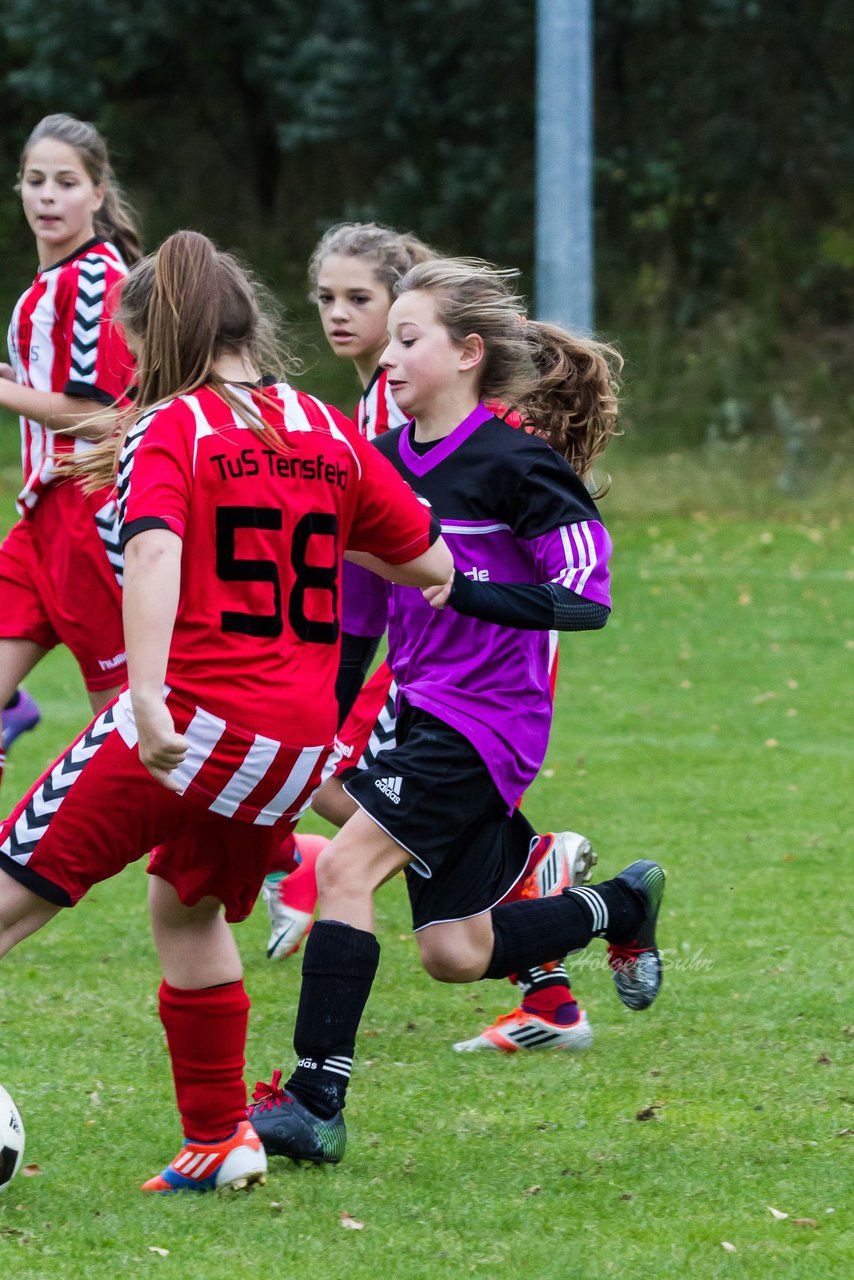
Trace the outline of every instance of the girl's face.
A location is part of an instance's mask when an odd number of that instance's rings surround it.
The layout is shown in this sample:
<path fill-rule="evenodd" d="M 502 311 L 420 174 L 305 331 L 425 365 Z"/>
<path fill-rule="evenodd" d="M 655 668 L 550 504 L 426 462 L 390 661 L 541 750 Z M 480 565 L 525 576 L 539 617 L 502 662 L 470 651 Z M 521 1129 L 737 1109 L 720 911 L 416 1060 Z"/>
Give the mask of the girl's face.
<path fill-rule="evenodd" d="M 319 315 L 325 335 L 335 355 L 376 365 L 378 355 L 385 344 L 391 296 L 386 286 L 378 279 L 372 266 L 364 260 L 353 256 L 332 254 L 322 260 L 318 274 L 316 293 Z"/>
<path fill-rule="evenodd" d="M 104 189 L 92 182 L 77 151 L 69 145 L 52 138 L 42 138 L 27 152 L 21 180 L 21 195 L 26 218 L 36 238 L 41 267 L 53 265 L 71 254 L 94 235 L 93 216 L 103 203 Z"/>
<path fill-rule="evenodd" d="M 389 314 L 389 341 L 379 361 L 388 372 L 388 384 L 396 403 L 404 412 L 417 417 L 437 401 L 439 397 L 457 385 L 473 366 L 465 349 L 453 341 L 446 327 L 439 321 L 433 296 L 425 290 L 410 290 L 394 301 Z"/>

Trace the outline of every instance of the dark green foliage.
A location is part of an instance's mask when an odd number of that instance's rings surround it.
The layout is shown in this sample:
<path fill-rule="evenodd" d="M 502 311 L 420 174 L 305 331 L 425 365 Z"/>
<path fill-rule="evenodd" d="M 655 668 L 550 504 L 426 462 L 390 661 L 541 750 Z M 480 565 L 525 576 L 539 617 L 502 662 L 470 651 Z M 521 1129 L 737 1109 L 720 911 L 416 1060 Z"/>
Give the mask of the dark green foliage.
<path fill-rule="evenodd" d="M 474 252 L 530 271 L 533 255 L 535 5 L 451 0 L 188 0 L 181 5 L 123 0 L 6 0 L 0 39 L 0 160 L 11 177 L 25 133 L 45 111 L 63 109 L 96 119 L 110 137 L 118 170 L 142 212 L 149 245 L 179 225 L 193 225 L 246 252 L 288 295 L 302 291 L 304 262 L 320 229 L 342 217 L 372 217 L 412 229 L 447 251 Z M 749 399 L 747 419 L 770 426 L 768 385 L 776 385 L 795 345 L 809 349 L 850 321 L 854 259 L 853 9 L 841 0 L 704 0 L 600 0 L 596 7 L 597 286 L 600 327 L 619 336 L 643 334 L 632 354 L 650 381 L 635 408 L 644 420 L 652 416 L 656 383 L 690 396 L 692 354 L 712 348 L 725 373 L 705 376 L 711 398 L 697 416 L 717 415 L 726 398 Z M 32 250 L 8 183 L 0 205 L 0 233 L 6 246 L 3 303 L 27 275 Z M 804 371 L 804 380 L 851 383 L 848 338 Z M 843 418 L 844 396 L 827 413 Z"/>

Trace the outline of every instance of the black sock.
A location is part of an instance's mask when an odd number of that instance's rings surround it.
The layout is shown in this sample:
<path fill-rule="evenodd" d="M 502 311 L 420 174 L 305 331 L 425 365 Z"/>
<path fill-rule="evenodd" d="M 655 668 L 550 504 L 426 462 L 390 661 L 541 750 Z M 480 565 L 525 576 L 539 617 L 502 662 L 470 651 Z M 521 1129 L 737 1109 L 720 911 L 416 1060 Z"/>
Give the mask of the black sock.
<path fill-rule="evenodd" d="M 298 1064 L 285 1087 L 316 1114 L 329 1119 L 343 1107 L 351 1069 L 357 1031 L 379 962 L 380 947 L 374 935 L 340 922 L 321 920 L 313 926 L 305 946 L 301 986 L 294 1038 Z"/>
<path fill-rule="evenodd" d="M 491 911 L 494 936 L 494 948 L 490 964 L 483 977 L 502 978 L 548 962 L 552 957 L 584 949 L 594 936 L 625 937 L 643 917 L 643 907 L 638 897 L 619 881 L 607 881 L 594 887 L 565 890 L 558 896 L 533 900 L 524 900 L 498 906 Z"/>

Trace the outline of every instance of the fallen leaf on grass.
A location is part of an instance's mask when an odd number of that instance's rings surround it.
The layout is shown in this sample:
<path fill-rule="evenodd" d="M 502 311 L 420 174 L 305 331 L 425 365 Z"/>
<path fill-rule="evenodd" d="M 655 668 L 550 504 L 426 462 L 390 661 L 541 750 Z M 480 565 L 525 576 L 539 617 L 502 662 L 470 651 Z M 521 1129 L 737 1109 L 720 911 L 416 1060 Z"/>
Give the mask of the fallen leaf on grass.
<path fill-rule="evenodd" d="M 769 1205 L 767 1206 L 768 1210 L 776 1220 L 784 1220 L 789 1217 L 788 1213 L 783 1212 Z"/>
<path fill-rule="evenodd" d="M 40 1165 L 34 1163 L 25 1165 L 21 1170 L 22 1176 L 31 1177 L 41 1175 L 43 1171 Z"/>
<path fill-rule="evenodd" d="M 538 1184 L 534 1184 L 526 1190 L 526 1195 L 530 1196 L 534 1196 L 540 1194 L 542 1190 L 542 1186 Z"/>
<path fill-rule="evenodd" d="M 364 1230 L 364 1223 L 355 1219 L 346 1211 L 340 1211 L 340 1223 L 343 1228 L 351 1230 Z"/>
<path fill-rule="evenodd" d="M 656 1113 L 662 1108 L 663 1103 L 655 1103 L 638 1111 L 635 1118 L 639 1121 L 647 1121 L 659 1118 Z"/>
<path fill-rule="evenodd" d="M 158 1246 L 149 1246 L 148 1251 L 162 1257 L 166 1257 L 169 1256 L 169 1250 Z"/>
<path fill-rule="evenodd" d="M 632 1201 L 634 1196 L 630 1193 L 622 1193 L 619 1198 L 622 1201 Z"/>
<path fill-rule="evenodd" d="M 730 1242 L 726 1241 L 722 1241 L 721 1244 L 723 1249 L 729 1253 L 736 1253 L 737 1251 L 736 1246 Z"/>
<path fill-rule="evenodd" d="M 276 1214 L 284 1212 L 284 1203 L 282 1202 L 271 1201 L 269 1205 L 271 1212 Z"/>
<path fill-rule="evenodd" d="M 802 1226 L 800 1227 L 816 1228 L 818 1224 L 816 1220 L 812 1218 L 796 1218 L 792 1220 L 793 1225 Z"/>
<path fill-rule="evenodd" d="M 831 1065 L 831 1060 L 826 1053 L 822 1053 L 816 1061 L 819 1065 Z"/>

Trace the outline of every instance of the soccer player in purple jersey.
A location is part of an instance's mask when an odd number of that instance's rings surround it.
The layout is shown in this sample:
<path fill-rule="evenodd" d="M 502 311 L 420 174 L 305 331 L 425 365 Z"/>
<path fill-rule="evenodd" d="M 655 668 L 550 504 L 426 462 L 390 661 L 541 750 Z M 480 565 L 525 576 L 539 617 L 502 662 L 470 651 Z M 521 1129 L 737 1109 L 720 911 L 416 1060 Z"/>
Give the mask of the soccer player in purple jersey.
<path fill-rule="evenodd" d="M 339 358 L 351 359 L 363 388 L 355 416 L 358 432 L 369 441 L 407 423 L 410 416 L 396 404 L 389 385 L 389 373 L 378 361 L 387 341 L 388 317 L 395 285 L 411 267 L 436 255 L 413 234 L 370 223 L 341 223 L 324 232 L 309 261 L 311 293 L 330 347 Z M 317 813 L 340 828 L 358 807 L 342 786 L 347 776 L 369 766 L 394 741 L 397 689 L 388 663 L 383 663 L 363 688 L 362 684 L 386 626 L 388 604 L 385 584 L 355 564 L 344 566 L 342 610 L 342 656 L 336 687 L 342 721 L 339 735 L 340 761 L 311 804 Z M 521 1003 L 477 1035 L 454 1044 L 457 1051 L 584 1050 L 592 1044 L 592 1027 L 571 991 L 567 971 L 562 962 L 553 961 L 512 976 L 522 996 Z M 312 922 L 317 902 L 315 862 L 326 842 L 322 838 L 290 835 L 275 855 L 262 890 L 271 925 L 266 955 L 278 961 L 295 953 Z M 517 896 L 539 896 L 588 881 L 597 857 L 589 841 L 578 833 L 567 831 L 543 835 L 530 876 L 518 887 Z M 557 676 L 557 633 L 552 631 L 550 673 L 552 690 Z M 520 417 L 503 406 L 493 406 L 497 415 L 519 427 Z"/>
<path fill-rule="evenodd" d="M 664 888 L 664 871 L 650 860 L 634 862 L 614 879 L 537 899 L 509 900 L 528 872 L 539 839 L 515 803 L 539 771 L 546 750 L 552 706 L 548 682 L 548 630 L 597 630 L 609 616 L 608 535 L 583 480 L 615 430 L 617 406 L 612 373 L 617 353 L 552 326 L 527 321 L 505 274 L 477 261 L 444 259 L 417 265 L 400 282 L 390 316 L 390 342 L 382 357 L 397 402 L 414 420 L 376 445 L 439 515 L 456 567 L 445 585 L 424 591 L 392 587 L 389 632 L 390 659 L 402 694 L 395 746 L 345 785 L 359 808 L 317 860 L 321 916 L 307 939 L 294 1041 L 298 1062 L 284 1089 L 277 1071 L 271 1085 L 258 1085 L 250 1117 L 269 1154 L 336 1163 L 343 1155 L 347 1135 L 342 1114 L 359 1024 L 378 965 L 379 947 L 374 931 L 374 890 L 403 868 L 423 965 L 436 980 L 456 983 L 506 977 L 605 938 L 619 996 L 630 1009 L 648 1008 L 660 990 L 662 968 L 654 931 Z M 482 401 L 494 397 L 510 400 L 533 426 L 534 434 L 516 430 L 494 417 Z"/>

